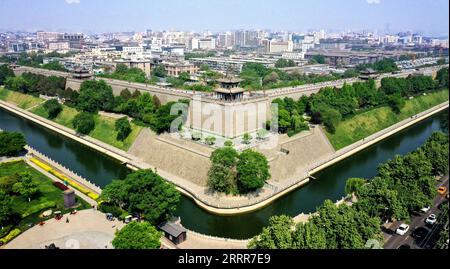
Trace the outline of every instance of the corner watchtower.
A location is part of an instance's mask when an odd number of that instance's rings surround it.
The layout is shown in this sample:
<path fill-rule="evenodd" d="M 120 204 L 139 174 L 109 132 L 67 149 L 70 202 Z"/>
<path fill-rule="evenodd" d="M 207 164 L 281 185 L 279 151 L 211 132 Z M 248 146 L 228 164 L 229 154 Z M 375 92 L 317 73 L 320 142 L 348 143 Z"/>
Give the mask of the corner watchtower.
<path fill-rule="evenodd" d="M 240 87 L 240 83 L 244 80 L 235 77 L 227 76 L 227 77 L 220 79 L 216 80 L 221 84 L 219 88 L 214 89 L 217 99 L 224 101 L 238 101 L 243 99 L 244 93 L 244 89 Z"/>

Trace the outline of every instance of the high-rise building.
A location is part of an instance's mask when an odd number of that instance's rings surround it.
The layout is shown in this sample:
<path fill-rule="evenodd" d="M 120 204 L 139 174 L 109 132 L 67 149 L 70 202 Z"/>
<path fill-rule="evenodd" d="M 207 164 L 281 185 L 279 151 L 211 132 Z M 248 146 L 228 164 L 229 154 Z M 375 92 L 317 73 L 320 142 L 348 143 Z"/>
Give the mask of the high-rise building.
<path fill-rule="evenodd" d="M 236 46 L 240 47 L 245 46 L 246 34 L 246 32 L 242 30 L 238 30 L 240 31 L 235 31 L 234 36 L 234 46 Z"/>
<path fill-rule="evenodd" d="M 233 45 L 232 41 L 232 34 L 229 32 L 224 32 L 226 33 L 221 33 L 218 35 L 218 39 L 217 42 L 218 46 L 224 48 L 231 47 Z"/>

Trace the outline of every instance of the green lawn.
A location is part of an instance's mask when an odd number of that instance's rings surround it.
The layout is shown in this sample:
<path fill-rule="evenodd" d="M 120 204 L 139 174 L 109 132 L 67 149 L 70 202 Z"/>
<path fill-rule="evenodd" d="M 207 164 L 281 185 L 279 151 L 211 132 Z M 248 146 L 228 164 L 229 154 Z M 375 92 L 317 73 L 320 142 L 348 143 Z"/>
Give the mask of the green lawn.
<path fill-rule="evenodd" d="M 23 109 L 27 109 L 37 105 L 43 102 L 44 100 L 30 95 L 24 94 L 18 92 L 7 90 L 2 87 L 0 87 L 0 99 L 4 101 L 12 103 Z"/>
<path fill-rule="evenodd" d="M 392 125 L 439 104 L 443 103 L 449 99 L 449 90 L 443 90 L 436 92 L 427 94 L 426 96 L 422 96 L 406 101 L 406 106 L 402 109 L 400 114 L 396 114 L 388 107 L 380 107 L 354 116 L 354 117 L 344 120 L 338 125 L 334 134 L 326 133 L 329 140 L 336 150 L 338 150 L 358 141 Z"/>
<path fill-rule="evenodd" d="M 131 122 L 132 131 L 128 137 L 123 142 L 116 140 L 117 133 L 115 130 L 115 123 L 116 119 L 109 117 L 101 115 L 96 115 L 95 118 L 96 125 L 95 128 L 89 135 L 94 138 L 113 146 L 126 151 L 129 149 L 138 135 L 142 128 L 142 127 L 136 125 Z M 65 126 L 73 129 L 72 122 L 73 118 L 79 113 L 76 109 L 65 106 L 63 106 L 63 110 L 53 121 Z M 42 105 L 32 109 L 31 112 L 43 117 L 47 118 L 48 115 Z"/>
<path fill-rule="evenodd" d="M 96 115 L 95 118 L 96 124 L 95 128 L 89 135 L 97 139 L 113 146 L 121 149 L 127 151 L 132 145 L 142 129 L 142 127 L 131 123 L 132 132 L 130 134 L 123 142 L 116 139 L 117 135 L 117 131 L 115 131 L 115 121 L 117 120 L 106 116 Z"/>
<path fill-rule="evenodd" d="M 76 109 L 68 107 L 69 106 L 63 106 L 63 109 L 58 116 L 54 119 L 52 120 L 59 124 L 60 124 L 69 128 L 73 128 L 72 123 L 73 118 L 79 113 Z M 44 109 L 43 104 L 32 109 L 31 108 L 31 112 L 45 118 L 49 117 L 47 111 Z"/>
<path fill-rule="evenodd" d="M 33 181 L 38 185 L 38 194 L 29 203 L 27 198 L 19 195 L 17 196 L 13 196 L 12 205 L 14 212 L 16 212 L 21 219 L 19 221 L 13 228 L 18 228 L 22 231 L 27 230 L 29 222 L 35 224 L 42 220 L 39 216 L 42 212 L 50 208 L 55 211 L 61 211 L 64 213 L 71 211 L 64 208 L 63 192 L 52 184 L 53 181 L 33 168 L 29 166 L 21 160 L 20 162 L 8 163 L 0 164 L 0 177 L 8 176 L 20 173 L 27 172 L 31 174 Z M 90 205 L 79 197 L 77 197 L 77 201 L 78 205 L 77 210 L 90 208 Z"/>

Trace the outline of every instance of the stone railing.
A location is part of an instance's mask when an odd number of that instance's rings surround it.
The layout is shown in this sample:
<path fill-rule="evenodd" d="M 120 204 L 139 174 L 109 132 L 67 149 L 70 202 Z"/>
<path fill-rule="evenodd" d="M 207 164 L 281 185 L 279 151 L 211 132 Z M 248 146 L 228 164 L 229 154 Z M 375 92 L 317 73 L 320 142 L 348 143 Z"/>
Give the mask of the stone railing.
<path fill-rule="evenodd" d="M 385 135 L 414 121 L 428 114 L 441 109 L 448 106 L 449 102 L 448 101 L 444 103 L 429 109 L 402 121 L 384 129 L 346 147 L 337 151 L 332 156 L 325 160 L 315 164 L 308 169 L 308 171 L 314 170 L 321 166 L 322 166 L 331 161 L 360 147 L 373 141 L 378 139 L 384 135 Z"/>
<path fill-rule="evenodd" d="M 187 229 L 184 226 L 183 228 L 187 231 L 188 235 L 189 233 L 201 238 L 207 239 L 208 240 L 226 242 L 241 243 L 245 244 L 249 243 L 250 239 L 237 239 L 225 238 L 207 235 L 203 234 Z"/>
<path fill-rule="evenodd" d="M 319 162 L 314 163 L 308 167 L 302 176 L 274 185 L 272 183 L 270 188 L 265 188 L 270 191 L 263 194 L 251 194 L 246 196 L 247 201 L 243 200 L 234 201 L 230 200 L 226 204 L 219 202 L 220 198 L 205 194 L 199 194 L 192 192 L 191 195 L 207 205 L 215 208 L 224 209 L 241 208 L 255 205 L 264 201 L 294 186 L 308 181 L 311 176 L 311 172 L 324 165 L 362 146 L 380 138 L 382 136 L 406 125 L 411 122 L 432 112 L 448 106 L 448 100 L 447 102 L 429 109 L 399 123 L 395 124 L 364 139 L 354 143 L 336 152 L 328 158 Z M 176 181 L 175 185 L 183 185 Z M 187 186 L 182 188 L 190 189 Z"/>
<path fill-rule="evenodd" d="M 32 147 L 28 145 L 24 148 L 28 150 L 28 154 L 42 160 L 43 161 L 48 164 L 55 169 L 58 170 L 84 187 L 98 194 L 101 194 L 101 188 L 93 183 L 74 172 L 63 165 L 53 160 L 49 157 L 33 148 Z"/>

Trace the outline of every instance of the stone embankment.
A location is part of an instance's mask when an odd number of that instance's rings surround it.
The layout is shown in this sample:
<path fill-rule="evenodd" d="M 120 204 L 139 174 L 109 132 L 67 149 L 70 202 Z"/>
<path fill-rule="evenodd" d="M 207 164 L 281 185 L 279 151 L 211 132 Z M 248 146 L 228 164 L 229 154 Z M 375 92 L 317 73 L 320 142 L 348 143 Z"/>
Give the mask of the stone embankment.
<path fill-rule="evenodd" d="M 206 187 L 201 186 L 174 174 L 170 173 L 163 169 L 155 167 L 132 155 L 97 140 L 86 136 L 80 136 L 70 129 L 43 118 L 5 102 L 0 101 L 0 107 L 5 109 L 72 139 L 99 151 L 120 161 L 133 169 L 152 169 L 157 172 L 164 178 L 175 185 L 183 194 L 192 199 L 202 208 L 212 213 L 222 215 L 233 215 L 251 212 L 262 208 L 268 205 L 277 199 L 290 192 L 307 183 L 311 175 L 360 151 L 406 128 L 435 114 L 447 108 L 449 104 L 448 101 L 394 125 L 371 136 L 336 152 L 331 157 L 312 164 L 306 168 L 302 176 L 290 179 L 279 184 L 269 184 L 258 193 L 242 197 L 218 196 L 209 192 Z M 190 163 L 188 159 L 186 163 Z"/>

